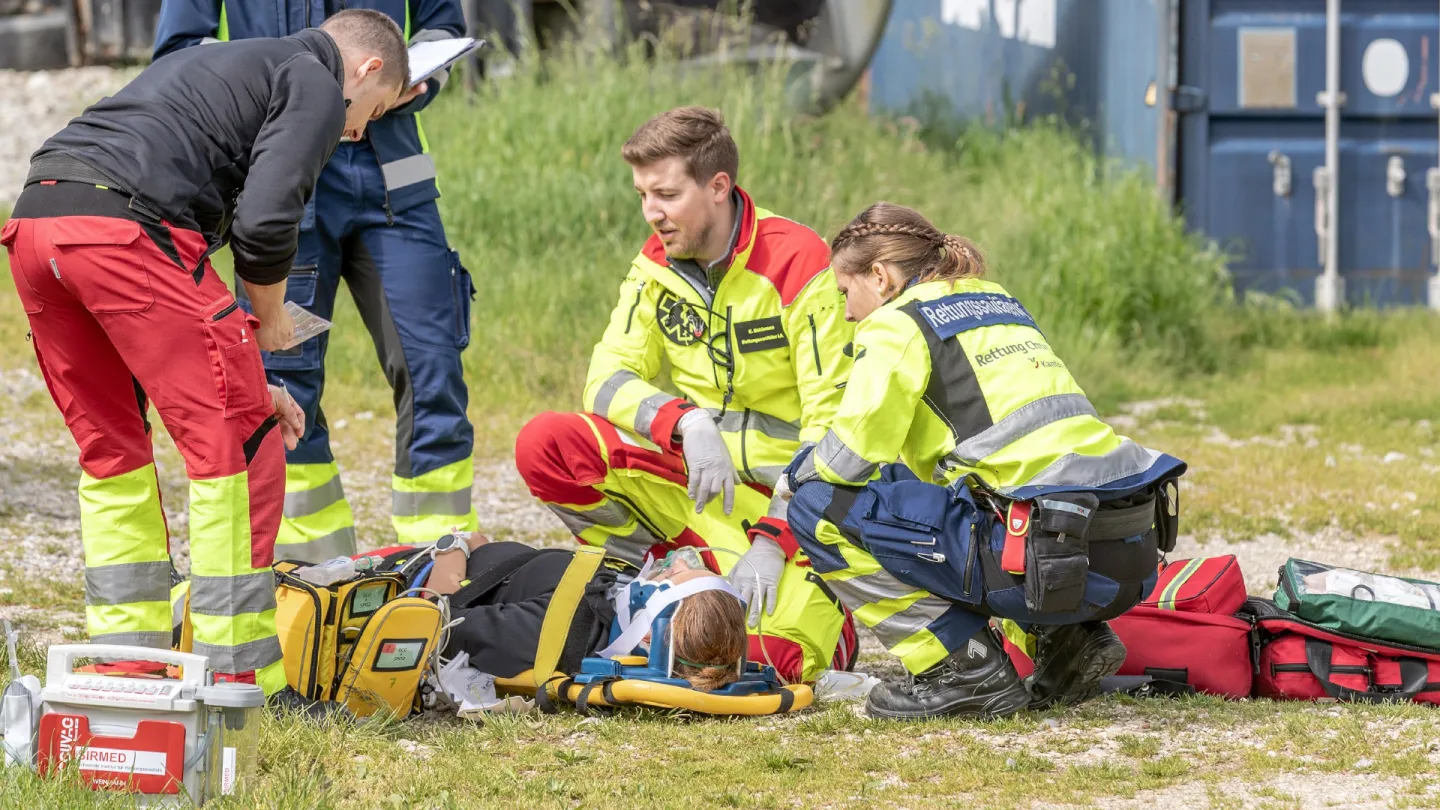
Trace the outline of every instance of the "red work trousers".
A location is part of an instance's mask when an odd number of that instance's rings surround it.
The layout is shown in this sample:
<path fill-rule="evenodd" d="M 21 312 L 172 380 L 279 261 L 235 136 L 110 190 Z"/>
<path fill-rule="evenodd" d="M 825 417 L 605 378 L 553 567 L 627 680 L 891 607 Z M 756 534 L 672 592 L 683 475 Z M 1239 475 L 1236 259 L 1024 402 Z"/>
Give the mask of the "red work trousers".
<path fill-rule="evenodd" d="M 147 412 L 151 401 L 185 461 L 190 487 L 191 613 L 195 653 L 208 655 L 213 671 L 263 683 L 268 694 L 284 686 L 274 628 L 273 549 L 284 502 L 284 450 L 255 337 L 258 320 L 237 306 L 234 296 L 205 260 L 201 273 L 186 270 L 201 265 L 206 242 L 200 233 L 118 217 L 85 215 L 11 219 L 0 234 L 31 331 L 35 354 L 51 395 L 79 447 L 82 538 L 85 546 L 87 622 L 92 642 L 170 648 L 173 628 L 168 534 L 159 501 Z M 173 242 L 174 259 L 155 241 Z"/>

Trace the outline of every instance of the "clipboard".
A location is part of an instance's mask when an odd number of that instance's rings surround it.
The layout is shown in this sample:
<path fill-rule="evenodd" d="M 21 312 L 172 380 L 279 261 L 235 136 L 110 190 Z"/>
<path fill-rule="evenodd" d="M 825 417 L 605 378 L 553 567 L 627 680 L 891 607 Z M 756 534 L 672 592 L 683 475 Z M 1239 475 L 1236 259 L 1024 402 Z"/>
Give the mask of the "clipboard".
<path fill-rule="evenodd" d="M 452 65 L 460 59 L 485 47 L 487 41 L 468 37 L 460 37 L 437 40 L 431 40 L 414 44 L 407 49 L 410 69 L 408 87 L 412 88 Z"/>

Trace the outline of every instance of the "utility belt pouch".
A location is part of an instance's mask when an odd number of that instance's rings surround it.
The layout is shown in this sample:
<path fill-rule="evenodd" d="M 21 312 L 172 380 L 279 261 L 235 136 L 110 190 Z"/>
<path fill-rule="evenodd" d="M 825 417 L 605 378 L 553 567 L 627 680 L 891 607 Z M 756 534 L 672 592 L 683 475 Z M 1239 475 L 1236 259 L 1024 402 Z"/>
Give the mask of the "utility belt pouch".
<path fill-rule="evenodd" d="M 1089 566 L 1087 532 L 1098 507 L 1098 499 L 1093 493 L 1065 493 L 1039 497 L 1034 500 L 1025 547 L 1025 565 L 1024 592 L 1027 606 L 1033 613 L 1066 613 L 1081 609 Z"/>
<path fill-rule="evenodd" d="M 1173 551 L 1178 536 L 1179 508 L 1178 475 L 1161 480 L 1158 485 L 1155 500 L 1156 517 L 1155 524 L 1158 533 L 1157 545 L 1160 552 L 1167 553 Z"/>

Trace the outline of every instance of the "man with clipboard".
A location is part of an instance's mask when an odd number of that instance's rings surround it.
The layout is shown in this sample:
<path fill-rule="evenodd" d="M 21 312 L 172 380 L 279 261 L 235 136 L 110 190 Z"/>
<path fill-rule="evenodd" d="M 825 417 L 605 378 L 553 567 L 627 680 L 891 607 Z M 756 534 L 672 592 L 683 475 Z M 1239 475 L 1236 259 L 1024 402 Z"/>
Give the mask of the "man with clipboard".
<path fill-rule="evenodd" d="M 417 116 L 437 95 L 449 79 L 446 65 L 408 91 L 355 142 L 342 142 L 321 174 L 303 220 L 286 299 L 330 321 L 340 281 L 345 280 L 375 344 L 380 363 L 393 390 L 396 413 L 396 456 L 392 480 L 392 521 L 400 543 L 428 542 L 456 528 L 469 532 L 478 528 L 471 497 L 473 478 L 473 428 L 466 415 L 468 395 L 460 354 L 469 344 L 470 309 L 474 291 L 470 275 L 446 239 L 437 202 L 436 169 Z M 307 430 L 297 447 L 287 453 L 285 510 L 275 558 L 316 562 L 357 552 L 354 520 L 329 443 L 328 425 L 320 406 L 328 332 L 288 350 L 263 353 L 269 382 L 284 385 L 305 411 Z M 188 47 L 229 40 L 285 36 L 319 24 L 342 7 L 367 8 L 387 14 L 401 26 L 410 45 L 464 37 L 466 25 L 459 0 L 164 0 L 157 28 L 155 58 Z"/>

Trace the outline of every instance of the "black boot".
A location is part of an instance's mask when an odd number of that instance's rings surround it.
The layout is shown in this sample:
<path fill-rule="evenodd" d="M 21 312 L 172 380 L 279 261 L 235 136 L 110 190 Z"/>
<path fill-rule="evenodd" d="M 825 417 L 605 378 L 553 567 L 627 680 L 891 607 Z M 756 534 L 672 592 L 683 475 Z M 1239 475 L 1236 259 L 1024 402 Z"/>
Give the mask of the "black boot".
<path fill-rule="evenodd" d="M 1038 626 L 1034 672 L 1027 682 L 1033 697 L 1030 708 L 1040 710 L 1056 705 L 1074 705 L 1098 695 L 1102 680 L 1115 674 L 1123 664 L 1127 652 L 1125 646 L 1105 622 L 1086 622 L 1079 624 L 1056 626 Z"/>
<path fill-rule="evenodd" d="M 867 697 L 867 709 L 872 716 L 895 719 L 918 719 L 942 716 L 978 717 L 988 719 L 1010 715 L 1026 707 L 1031 699 L 1007 654 L 987 626 L 970 639 L 965 646 L 925 672 L 908 678 L 904 683 L 884 683 L 873 688 Z"/>
<path fill-rule="evenodd" d="M 284 689 L 269 696 L 266 701 L 267 706 L 278 718 L 290 714 L 295 714 L 312 721 L 351 720 L 353 716 L 344 704 L 337 702 L 313 700 L 305 697 L 291 687 L 287 685 Z"/>

